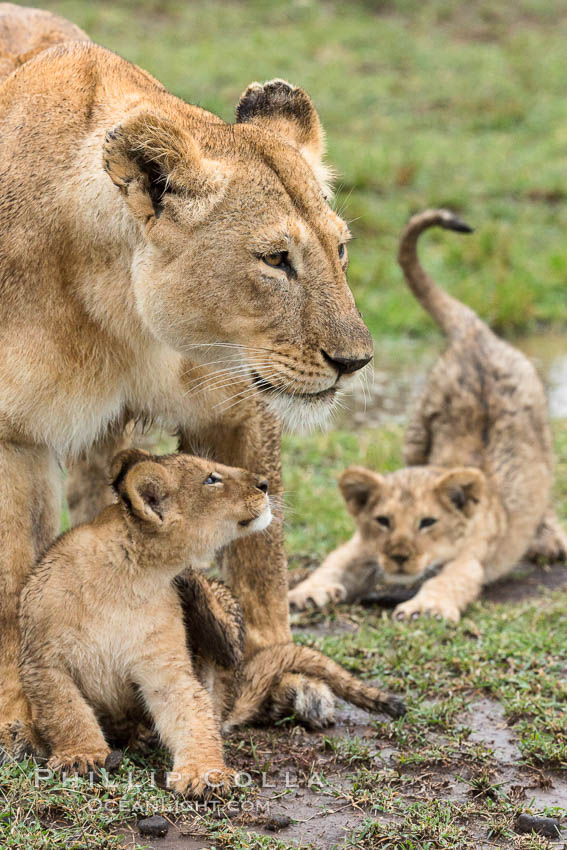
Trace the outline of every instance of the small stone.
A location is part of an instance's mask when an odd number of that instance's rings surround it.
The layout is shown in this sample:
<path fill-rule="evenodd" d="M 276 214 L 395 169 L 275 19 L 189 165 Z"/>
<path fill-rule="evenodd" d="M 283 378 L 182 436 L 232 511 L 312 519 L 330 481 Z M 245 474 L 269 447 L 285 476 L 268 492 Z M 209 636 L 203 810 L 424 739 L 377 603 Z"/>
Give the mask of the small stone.
<path fill-rule="evenodd" d="M 107 757 L 105 761 L 104 767 L 109 775 L 116 773 L 119 769 L 122 762 L 123 754 L 121 750 L 112 750 Z"/>
<path fill-rule="evenodd" d="M 561 837 L 560 824 L 559 820 L 554 818 L 539 816 L 534 816 L 524 813 L 519 816 L 516 823 L 517 828 L 520 833 L 527 833 L 534 832 L 538 834 L 552 838 L 557 838 Z"/>
<path fill-rule="evenodd" d="M 287 827 L 291 824 L 291 820 L 288 816 L 282 815 L 273 815 L 266 821 L 265 826 L 266 830 L 277 832 Z"/>
<path fill-rule="evenodd" d="M 138 821 L 138 828 L 142 836 L 162 838 L 166 836 L 169 828 L 169 823 L 164 817 L 155 815 Z"/>

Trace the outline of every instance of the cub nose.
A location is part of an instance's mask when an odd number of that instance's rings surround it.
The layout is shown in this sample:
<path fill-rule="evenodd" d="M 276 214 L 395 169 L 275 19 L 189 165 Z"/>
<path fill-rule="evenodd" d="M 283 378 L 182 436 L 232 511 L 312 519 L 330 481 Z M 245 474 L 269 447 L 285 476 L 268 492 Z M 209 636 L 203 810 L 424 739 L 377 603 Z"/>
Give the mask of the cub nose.
<path fill-rule="evenodd" d="M 268 492 L 268 482 L 266 479 L 258 478 L 256 485 L 257 489 L 258 489 L 265 494 L 269 493 Z"/>
<path fill-rule="evenodd" d="M 403 554 L 396 554 L 391 556 L 392 560 L 399 566 L 401 567 L 408 561 L 409 557 L 409 555 Z"/>
<path fill-rule="evenodd" d="M 339 378 L 344 374 L 351 374 L 357 371 L 371 361 L 372 355 L 360 359 L 344 357 L 339 355 L 332 356 L 322 349 L 320 350 L 325 360 L 337 370 Z"/>

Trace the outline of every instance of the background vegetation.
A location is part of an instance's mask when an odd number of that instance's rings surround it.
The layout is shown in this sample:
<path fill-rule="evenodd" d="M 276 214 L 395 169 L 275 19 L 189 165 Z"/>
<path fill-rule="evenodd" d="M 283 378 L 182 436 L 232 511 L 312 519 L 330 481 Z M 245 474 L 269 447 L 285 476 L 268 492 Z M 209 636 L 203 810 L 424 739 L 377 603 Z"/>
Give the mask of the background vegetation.
<path fill-rule="evenodd" d="M 239 95 L 249 82 L 281 76 L 305 87 L 313 97 L 327 131 L 329 157 L 339 173 L 337 204 L 351 222 L 357 241 L 352 247 L 350 280 L 361 309 L 375 337 L 387 333 L 421 334 L 431 330 L 431 323 L 407 296 L 395 263 L 397 237 L 409 213 L 430 205 L 445 205 L 459 211 L 477 229 L 474 237 L 432 236 L 427 262 L 436 276 L 498 328 L 508 332 L 529 330 L 542 323 L 566 323 L 567 305 L 564 288 L 567 265 L 565 174 L 567 143 L 567 99 L 565 95 L 565 45 L 567 37 L 567 7 L 562 0 L 373 0 L 349 3 L 306 0 L 176 2 L 172 0 L 48 0 L 38 3 L 78 22 L 95 40 L 149 70 L 176 94 L 232 120 Z"/>

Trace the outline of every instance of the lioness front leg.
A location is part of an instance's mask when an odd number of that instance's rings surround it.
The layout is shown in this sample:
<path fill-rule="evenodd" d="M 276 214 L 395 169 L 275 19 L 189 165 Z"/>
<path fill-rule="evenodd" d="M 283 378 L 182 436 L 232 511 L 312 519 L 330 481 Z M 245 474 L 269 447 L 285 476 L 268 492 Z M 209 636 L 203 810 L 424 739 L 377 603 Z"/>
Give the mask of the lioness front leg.
<path fill-rule="evenodd" d="M 469 604 L 478 598 L 482 589 L 484 573 L 481 563 L 473 557 L 463 556 L 446 564 L 438 575 L 425 582 L 417 594 L 409 600 L 397 606 L 393 614 L 396 619 L 416 618 L 421 615 L 432 615 L 457 623 L 461 614 Z"/>
<path fill-rule="evenodd" d="M 48 546 L 58 531 L 61 492 L 59 470 L 55 459 L 46 449 L 23 443 L 7 441 L 0 445 L 0 719 L 0 763 L 9 758 L 19 758 L 39 744 L 32 731 L 30 709 L 24 694 L 18 670 L 19 654 L 19 633 L 17 617 L 18 597 L 36 559 Z"/>
<path fill-rule="evenodd" d="M 112 489 L 108 487 L 111 461 L 116 454 L 130 445 L 131 439 L 124 422 L 120 421 L 109 428 L 99 440 L 70 464 L 66 488 L 70 525 L 73 527 L 82 523 L 91 521 L 105 507 L 113 502 L 114 496 Z"/>
<path fill-rule="evenodd" d="M 287 561 L 284 548 L 282 519 L 276 505 L 274 521 L 262 535 L 256 535 L 237 541 L 224 551 L 223 566 L 228 583 L 242 606 L 246 629 L 245 660 L 251 660 L 256 652 L 269 646 L 292 642 L 289 619 Z M 268 479 L 270 496 L 278 498 L 282 496 L 281 465 L 281 430 L 277 419 L 260 404 L 253 401 L 248 403 L 246 409 L 231 408 L 232 419 L 196 433 L 185 432 L 181 437 L 180 449 L 189 451 L 197 445 L 209 450 L 219 462 L 243 467 L 263 475 Z M 291 715 L 308 726 L 319 725 L 333 719 L 333 704 L 327 686 L 316 679 L 285 674 L 275 686 L 270 698 L 273 719 Z"/>
<path fill-rule="evenodd" d="M 170 780 L 170 787 L 176 792 L 197 797 L 216 787 L 228 788 L 233 784 L 234 772 L 227 767 L 223 759 L 222 742 L 210 694 L 199 682 L 193 671 L 188 653 L 184 649 L 184 638 L 181 628 L 176 638 L 165 643 L 163 634 L 150 636 L 152 645 L 147 647 L 133 676 L 139 688 L 162 741 L 172 751 L 174 760 Z"/>
<path fill-rule="evenodd" d="M 330 553 L 322 564 L 302 582 L 288 592 L 291 609 L 303 610 L 311 606 L 321 608 L 330 602 L 352 602 L 374 589 L 380 569 L 378 563 L 371 555 L 364 556 L 359 535 L 355 534 L 353 538 Z"/>

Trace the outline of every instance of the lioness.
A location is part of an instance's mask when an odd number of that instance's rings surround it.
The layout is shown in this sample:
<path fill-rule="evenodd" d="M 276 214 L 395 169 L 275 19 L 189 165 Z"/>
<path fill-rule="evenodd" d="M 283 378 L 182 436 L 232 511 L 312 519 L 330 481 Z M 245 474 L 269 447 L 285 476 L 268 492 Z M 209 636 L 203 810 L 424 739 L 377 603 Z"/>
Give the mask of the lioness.
<path fill-rule="evenodd" d="M 21 595 L 20 612 L 21 642 L 20 670 L 25 692 L 31 704 L 33 724 L 50 751 L 48 768 L 86 771 L 104 763 L 111 751 L 104 733 L 110 736 L 141 719 L 150 719 L 174 757 L 171 787 L 181 793 L 202 794 L 208 783 L 230 785 L 233 776 L 224 763 L 218 722 L 225 714 L 227 677 L 214 681 L 219 666 L 231 668 L 233 691 L 239 682 L 241 653 L 239 619 L 220 587 L 197 579 L 189 566 L 209 561 L 218 547 L 268 527 L 272 518 L 265 480 L 252 473 L 186 455 L 154 456 L 134 449 L 119 453 L 112 467 L 113 487 L 120 501 L 104 509 L 92 523 L 81 525 L 59 538 L 39 562 Z M 277 647 L 277 668 L 271 654 L 258 653 L 249 666 L 241 695 L 226 726 L 230 727 L 259 717 L 277 674 L 280 679 L 285 672 L 311 672 L 327 681 L 339 694 L 370 710 L 384 710 L 395 717 L 404 712 L 402 702 L 360 682 L 317 652 L 306 647 Z M 171 580 L 180 574 L 179 593 Z M 193 656 L 185 644 L 186 628 Z"/>
<path fill-rule="evenodd" d="M 34 562 L 58 533 L 60 500 L 59 463 L 75 457 L 68 493 L 72 521 L 91 519 L 109 499 L 103 486 L 110 458 L 120 444 L 124 424 L 131 419 L 152 420 L 180 433 L 180 448 L 208 450 L 217 461 L 250 469 L 269 478 L 274 495 L 280 492 L 280 416 L 290 425 L 320 422 L 332 409 L 337 393 L 372 356 L 372 342 L 346 283 L 348 227 L 329 207 L 321 123 L 307 93 L 280 80 L 251 85 L 241 96 L 234 125 L 172 96 L 148 73 L 88 41 L 76 41 L 43 51 L 8 75 L 0 89 L 0 478 L 4 492 L 0 504 L 0 748 L 19 755 L 31 740 L 28 711 L 17 672 L 17 597 Z M 264 537 L 236 541 L 225 553 L 226 577 L 244 609 L 247 659 L 259 650 L 291 642 L 288 619 L 286 566 L 281 522 L 274 522 Z M 283 678 L 275 686 L 270 704 L 307 721 L 327 703 L 324 686 L 295 677 Z M 36 11 L 19 10 L 29 23 L 23 51 L 10 41 L 9 56 L 27 52 L 36 26 L 40 45 L 45 36 Z"/>
<path fill-rule="evenodd" d="M 342 474 L 339 484 L 349 512 L 356 518 L 357 531 L 351 540 L 333 552 L 313 574 L 289 593 L 290 603 L 299 609 L 311 603 L 320 606 L 331 600 L 354 599 L 371 590 L 377 580 L 399 584 L 426 578 L 428 571 L 440 569 L 439 574 L 424 581 L 416 595 L 396 607 L 395 616 L 400 619 L 428 613 L 457 622 L 463 609 L 478 596 L 483 584 L 492 582 L 509 572 L 522 556 L 565 559 L 567 539 L 550 505 L 553 460 L 551 435 L 544 389 L 531 363 L 518 350 L 496 337 L 474 312 L 438 288 L 421 267 L 416 250 L 418 236 L 427 228 L 436 225 L 463 233 L 471 230 L 446 210 L 430 210 L 412 218 L 403 233 L 398 258 L 411 290 L 449 338 L 449 346 L 431 372 L 405 435 L 404 457 L 409 467 L 384 476 L 363 468 L 351 467 Z"/>

